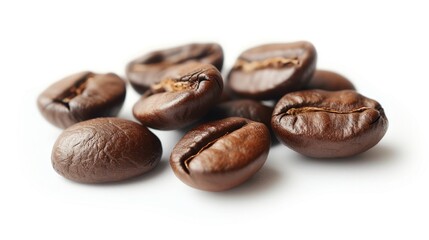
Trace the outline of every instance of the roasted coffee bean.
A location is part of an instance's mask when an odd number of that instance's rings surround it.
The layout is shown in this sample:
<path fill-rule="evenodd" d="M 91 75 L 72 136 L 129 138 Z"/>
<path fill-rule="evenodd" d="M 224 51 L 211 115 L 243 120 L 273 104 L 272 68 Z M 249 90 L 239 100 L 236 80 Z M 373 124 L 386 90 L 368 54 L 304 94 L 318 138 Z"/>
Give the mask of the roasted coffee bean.
<path fill-rule="evenodd" d="M 121 108 L 125 99 L 126 91 L 125 81 L 113 73 L 103 74 L 97 74 L 90 72 L 81 72 L 65 78 L 53 84 L 40 94 L 37 101 L 38 107 L 43 116 L 51 123 L 56 126 L 62 128 L 66 128 L 78 122 L 98 117 L 105 117 L 117 115 Z"/>
<path fill-rule="evenodd" d="M 242 53 L 239 57 L 229 74 L 228 79 L 228 85 L 233 92 L 242 97 L 256 99 L 278 99 L 286 93 L 300 89 L 305 86 L 312 76 L 316 65 L 316 51 L 313 45 L 308 42 L 295 42 L 284 44 L 272 44 L 264 45 L 252 48 Z"/>
<path fill-rule="evenodd" d="M 317 158 L 334 158 L 351 156 L 366 151 L 378 143 L 386 133 L 388 126 L 388 121 L 381 105 L 377 102 L 361 95 L 352 90 L 335 91 L 313 90 L 306 90 L 287 94 L 279 100 L 274 110 L 271 123 L 274 131 L 281 142 L 292 149 L 306 156 Z"/>
<path fill-rule="evenodd" d="M 303 88 L 306 89 L 318 89 L 330 91 L 349 90 L 355 90 L 354 86 L 348 79 L 341 75 L 337 73 L 331 71 L 321 70 L 316 70 L 312 78 L 308 84 Z"/>
<path fill-rule="evenodd" d="M 223 51 L 221 46 L 215 43 L 199 44 L 195 44 L 190 44 L 167 49 L 151 52 L 129 63 L 126 70 L 128 78 L 133 88 L 138 92 L 142 94 L 152 86 L 152 85 L 160 82 L 162 77 L 169 68 L 191 61 L 195 61 L 214 65 L 220 72 L 223 64 Z"/>
<path fill-rule="evenodd" d="M 271 117 L 273 109 L 274 108 L 266 106 L 259 102 L 254 100 L 244 99 L 237 100 L 233 100 L 221 103 L 217 105 L 210 110 L 208 114 L 205 118 L 209 120 L 214 120 L 226 118 L 231 117 L 240 117 L 263 123 L 270 128 L 271 124 Z"/>
<path fill-rule="evenodd" d="M 64 131 L 58 138 L 53 148 L 52 155 L 52 163 L 55 170 L 61 175 L 68 179 L 79 182 L 86 183 L 99 183 L 120 181 L 140 175 L 154 168 L 160 160 L 162 153 L 161 143 L 157 137 L 145 127 L 132 121 L 116 118 L 98 118 L 75 124 Z"/>
<path fill-rule="evenodd" d="M 176 176 L 183 182 L 192 187 L 209 191 L 220 191 L 229 189 L 242 183 L 248 179 L 258 171 L 264 164 L 268 155 L 270 144 L 270 137 L 268 129 L 264 124 L 241 118 L 228 118 L 204 124 L 197 127 L 186 134 L 177 144 L 173 150 L 170 159 L 170 164 Z"/>
<path fill-rule="evenodd" d="M 165 74 L 160 82 L 152 85 L 150 90 L 148 90 L 134 106 L 133 111 L 135 118 L 145 125 L 155 129 L 169 130 L 182 128 L 187 126 L 198 120 L 205 115 L 212 106 L 218 102 L 222 92 L 223 84 L 222 78 L 218 70 L 212 64 L 203 64 L 194 62 L 190 62 L 171 69 Z"/>
<path fill-rule="evenodd" d="M 227 86 L 224 85 L 223 91 L 219 100 L 219 103 L 230 101 L 234 99 L 228 91 L 225 91 L 225 87 Z"/>

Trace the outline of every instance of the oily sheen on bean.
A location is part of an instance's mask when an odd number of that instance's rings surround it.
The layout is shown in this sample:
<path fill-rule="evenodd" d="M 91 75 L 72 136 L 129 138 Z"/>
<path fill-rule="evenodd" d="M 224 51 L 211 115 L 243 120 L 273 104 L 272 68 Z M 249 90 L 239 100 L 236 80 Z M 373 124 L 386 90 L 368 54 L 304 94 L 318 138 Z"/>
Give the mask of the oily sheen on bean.
<path fill-rule="evenodd" d="M 66 129 L 58 138 L 53 148 L 52 155 L 52 160 L 53 168 L 62 176 L 73 181 L 85 183 L 99 183 L 120 181 L 140 175 L 156 167 L 160 160 L 162 153 L 162 149 L 160 141 L 156 136 L 145 127 L 137 123 L 127 120 L 116 118 L 98 118 L 78 123 Z"/>
<path fill-rule="evenodd" d="M 103 74 L 97 74 L 90 72 L 80 72 L 67 77 L 53 84 L 40 94 L 37 100 L 38 107 L 44 118 L 54 125 L 60 128 L 66 128 L 78 122 L 99 117 L 103 117 L 116 116 L 120 110 L 125 99 L 126 91 L 126 86 L 125 81 L 113 73 Z"/>
<path fill-rule="evenodd" d="M 228 76 L 228 88 L 235 94 L 241 97 L 262 100 L 277 99 L 281 97 L 286 93 L 298 90 L 305 86 L 312 76 L 315 70 L 317 55 L 315 47 L 311 43 L 302 41 L 300 42 L 261 45 L 247 50 L 240 55 Z"/>
<path fill-rule="evenodd" d="M 163 75 L 172 67 L 192 61 L 214 65 L 221 72 L 224 57 L 222 48 L 219 44 L 213 43 L 191 43 L 193 44 L 188 44 L 171 48 L 150 52 L 132 61 L 127 65 L 126 72 L 132 87 L 138 92 L 142 94 L 154 84 L 160 82 Z"/>
<path fill-rule="evenodd" d="M 383 109 L 379 103 L 360 94 L 352 90 L 335 91 L 313 90 L 307 90 L 287 94 L 282 98 L 278 102 L 274 109 L 271 123 L 272 127 L 280 142 L 300 153 L 307 156 L 317 158 L 335 158 L 352 156 L 370 149 L 380 141 L 386 133 L 388 126 L 388 121 Z"/>
<path fill-rule="evenodd" d="M 194 62 L 190 62 L 172 68 L 165 74 L 160 82 L 151 86 L 151 89 L 146 92 L 134 106 L 133 111 L 135 118 L 145 125 L 152 128 L 164 130 L 169 130 L 183 128 L 195 122 L 205 115 L 219 100 L 223 89 L 223 81 L 220 73 L 212 64 L 203 64 Z"/>
<path fill-rule="evenodd" d="M 228 118 L 203 124 L 190 131 L 177 143 L 172 152 L 170 159 L 170 164 L 176 176 L 187 185 L 198 189 L 210 191 L 220 191 L 229 189 L 238 185 L 244 182 L 257 172 L 264 164 L 268 155 L 270 144 L 270 135 L 266 126 L 261 123 L 242 118 Z"/>

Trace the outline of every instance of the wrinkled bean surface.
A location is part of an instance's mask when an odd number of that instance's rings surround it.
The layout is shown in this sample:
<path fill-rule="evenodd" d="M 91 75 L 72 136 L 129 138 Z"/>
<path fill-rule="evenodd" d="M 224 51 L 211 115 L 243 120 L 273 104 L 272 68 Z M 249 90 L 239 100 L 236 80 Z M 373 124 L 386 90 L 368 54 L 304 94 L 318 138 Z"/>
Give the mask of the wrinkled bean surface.
<path fill-rule="evenodd" d="M 220 72 L 223 64 L 223 51 L 221 45 L 214 43 L 194 43 L 171 48 L 154 51 L 146 54 L 128 64 L 126 70 L 128 78 L 133 88 L 138 92 L 142 94 L 154 84 L 160 82 L 163 75 L 172 67 L 192 61 L 214 65 Z"/>
<path fill-rule="evenodd" d="M 388 127 L 388 121 L 381 105 L 377 102 L 361 95 L 352 90 L 336 91 L 335 92 L 319 90 L 306 90 L 287 94 L 281 98 L 275 107 L 272 118 L 272 127 L 279 140 L 292 149 L 304 155 L 319 158 L 331 158 L 351 156 L 366 151 L 378 143 L 384 135 Z"/>
<path fill-rule="evenodd" d="M 277 99 L 284 95 L 285 93 L 301 89 L 309 81 L 313 74 L 315 69 L 317 56 L 315 48 L 310 42 L 297 42 L 281 44 L 268 44 L 252 48 L 242 53 L 237 60 L 228 77 L 228 85 L 232 92 L 241 97 L 256 99 Z"/>
<path fill-rule="evenodd" d="M 161 143 L 157 137 L 145 127 L 137 123 L 127 120 L 116 118 L 97 118 L 76 124 L 63 131 L 63 132 L 58 138 L 53 148 L 52 155 L 52 160 L 53 168 L 61 175 L 68 179 L 79 182 L 86 183 L 98 183 L 119 181 L 140 175 L 154 168 L 160 160 L 162 153 Z"/>
<path fill-rule="evenodd" d="M 43 116 L 51 123 L 56 126 L 62 128 L 66 128 L 78 122 L 99 117 L 103 117 L 116 116 L 120 110 L 125 99 L 126 91 L 126 86 L 124 81 L 114 73 L 102 74 L 97 74 L 90 72 L 80 72 L 67 77 L 53 84 L 40 94 L 37 100 L 38 107 Z"/>
<path fill-rule="evenodd" d="M 167 130 L 183 128 L 193 123 L 205 115 L 213 105 L 219 101 L 223 87 L 223 83 L 222 78 L 219 72 L 213 65 L 190 62 L 171 69 L 163 76 L 161 82 L 152 85 L 150 90 L 148 90 L 134 106 L 133 111 L 134 116 L 143 124 L 152 128 Z"/>
<path fill-rule="evenodd" d="M 270 146 L 270 135 L 268 129 L 264 124 L 241 118 L 228 118 L 200 125 L 187 133 L 177 144 L 171 153 L 170 164 L 177 177 L 187 184 L 195 188 L 211 191 L 220 191 L 232 188 L 242 183 L 248 179 L 262 167 L 266 160 Z"/>

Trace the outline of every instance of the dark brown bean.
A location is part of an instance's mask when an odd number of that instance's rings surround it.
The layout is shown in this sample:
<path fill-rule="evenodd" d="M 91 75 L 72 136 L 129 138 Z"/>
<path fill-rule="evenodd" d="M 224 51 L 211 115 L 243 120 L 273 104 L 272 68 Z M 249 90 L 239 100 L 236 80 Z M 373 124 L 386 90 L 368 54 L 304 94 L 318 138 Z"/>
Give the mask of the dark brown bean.
<path fill-rule="evenodd" d="M 337 73 L 331 71 L 323 70 L 316 70 L 312 78 L 308 84 L 303 88 L 306 89 L 318 89 L 330 91 L 351 90 L 355 90 L 354 86 L 348 79 L 341 75 Z"/>
<path fill-rule="evenodd" d="M 81 72 L 65 78 L 53 84 L 40 94 L 37 100 L 38 107 L 43 116 L 51 123 L 56 126 L 62 128 L 66 128 L 78 122 L 94 118 L 101 117 L 116 116 L 122 107 L 126 93 L 126 86 L 124 80 L 112 73 L 104 74 L 97 74 L 89 72 Z"/>
<path fill-rule="evenodd" d="M 313 74 L 316 64 L 317 55 L 314 46 L 308 42 L 296 42 L 284 44 L 269 44 L 256 47 L 249 49 L 241 54 L 229 74 L 227 83 L 230 89 L 236 94 L 242 97 L 260 100 L 278 99 L 286 93 L 301 89 L 309 81 Z"/>
<path fill-rule="evenodd" d="M 219 101 L 223 86 L 223 80 L 218 70 L 212 64 L 203 64 L 194 62 L 190 62 L 170 69 L 163 77 L 161 82 L 152 85 L 150 90 L 147 91 L 135 105 L 133 109 L 133 114 L 141 123 L 152 128 L 167 130 L 183 128 L 198 120 L 206 114 L 211 107 Z"/>
<path fill-rule="evenodd" d="M 292 149 L 304 155 L 317 158 L 327 158 L 348 157 L 366 151 L 378 143 L 386 133 L 388 126 L 388 122 L 383 109 L 379 103 L 371 99 L 365 97 L 352 90 L 337 91 L 335 92 L 319 90 L 306 90 L 287 94 L 279 100 L 274 110 L 271 123 L 274 131 L 281 142 Z"/>
<path fill-rule="evenodd" d="M 161 143 L 157 137 L 145 127 L 132 121 L 116 118 L 97 118 L 76 124 L 65 130 L 58 138 L 53 148 L 52 155 L 52 163 L 55 170 L 61 175 L 68 179 L 79 182 L 86 183 L 99 183 L 120 181 L 140 175 L 154 168 L 160 160 L 162 153 Z"/>
<path fill-rule="evenodd" d="M 237 100 L 233 100 L 224 102 L 217 105 L 210 110 L 208 115 L 205 118 L 209 120 L 214 120 L 226 118 L 231 117 L 240 117 L 259 122 L 263 123 L 270 128 L 271 124 L 271 117 L 273 109 L 272 107 L 268 107 L 257 101 L 248 99 L 241 99 Z"/>
<path fill-rule="evenodd" d="M 268 129 L 264 124 L 252 121 L 242 118 L 229 118 L 204 124 L 187 133 L 177 144 L 173 150 L 170 159 L 170 164 L 177 177 L 189 186 L 200 189 L 210 191 L 220 191 L 229 189 L 242 183 L 248 179 L 258 171 L 264 164 L 268 155 L 270 144 L 270 135 Z"/>
<path fill-rule="evenodd" d="M 160 82 L 163 75 L 172 67 L 191 61 L 195 61 L 214 65 L 220 72 L 223 64 L 223 52 L 222 47 L 218 44 L 212 43 L 198 44 L 194 43 L 167 49 L 154 51 L 153 51 L 129 63 L 126 70 L 128 78 L 133 88 L 138 92 L 142 94 L 152 86 L 152 85 Z"/>

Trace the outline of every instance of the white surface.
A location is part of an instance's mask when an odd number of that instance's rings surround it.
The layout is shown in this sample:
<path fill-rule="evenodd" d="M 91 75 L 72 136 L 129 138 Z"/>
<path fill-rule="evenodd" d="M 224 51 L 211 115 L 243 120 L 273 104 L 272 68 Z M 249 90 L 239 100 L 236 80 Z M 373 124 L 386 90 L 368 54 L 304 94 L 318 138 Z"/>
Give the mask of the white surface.
<path fill-rule="evenodd" d="M 0 52 L 2 117 L 1 158 L 0 239 L 150 239 L 154 238 L 215 239 L 243 238 L 284 239 L 429 239 L 428 223 L 429 209 L 429 161 L 427 157 L 428 134 L 427 105 L 428 60 L 429 48 L 427 7 L 414 1 L 380 3 L 356 1 L 353 5 L 347 1 L 265 1 L 250 3 L 243 1 L 212 2 L 194 1 L 124 1 L 114 4 L 74 1 L 66 3 L 39 1 L 1 1 L 0 6 Z M 52 145 L 61 131 L 47 123 L 38 112 L 35 101 L 38 94 L 51 83 L 77 71 L 115 72 L 123 75 L 126 62 L 148 51 L 195 41 L 215 41 L 223 45 L 226 56 L 225 67 L 230 67 L 239 53 L 249 47 L 268 42 L 287 42 L 301 39 L 313 42 L 318 51 L 318 66 L 340 72 L 352 79 L 360 92 L 381 102 L 391 123 L 386 136 L 376 147 L 350 161 L 323 161 L 307 160 L 281 145 L 273 148 L 263 169 L 244 185 L 230 191 L 219 193 L 202 192 L 186 186 L 174 176 L 168 164 L 169 153 L 182 133 L 155 131 L 163 143 L 164 153 L 160 166 L 144 176 L 128 182 L 104 185 L 82 185 L 65 180 L 52 169 L 50 159 Z M 138 95 L 129 87 L 126 102 L 120 116 L 132 119 L 131 108 Z"/>

